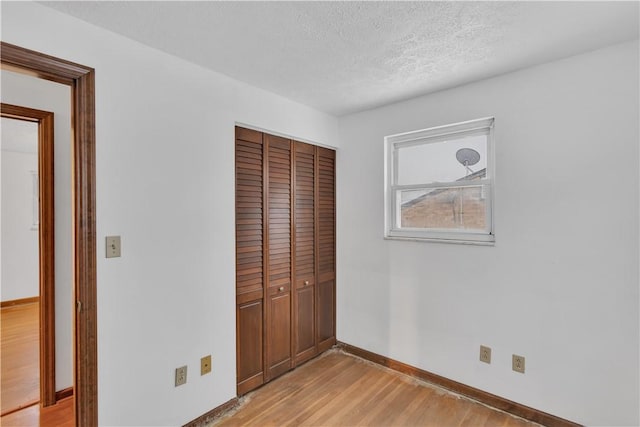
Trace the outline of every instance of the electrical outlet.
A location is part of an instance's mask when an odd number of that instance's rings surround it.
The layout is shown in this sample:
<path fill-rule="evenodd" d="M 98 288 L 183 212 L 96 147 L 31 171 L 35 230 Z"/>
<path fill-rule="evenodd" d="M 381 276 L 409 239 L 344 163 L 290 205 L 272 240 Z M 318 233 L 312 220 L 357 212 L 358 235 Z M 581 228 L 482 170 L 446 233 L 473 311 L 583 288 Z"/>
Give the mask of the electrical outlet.
<path fill-rule="evenodd" d="M 485 363 L 490 364 L 491 362 L 491 348 L 481 345 L 480 348 L 480 353 L 479 360 Z"/>
<path fill-rule="evenodd" d="M 210 373 L 212 368 L 211 365 L 211 355 L 207 355 L 207 356 L 201 358 L 201 375 L 204 375 Z"/>
<path fill-rule="evenodd" d="M 187 382 L 187 366 L 183 366 L 178 368 L 175 370 L 175 385 L 176 387 L 184 384 Z"/>
<path fill-rule="evenodd" d="M 512 357 L 512 370 L 523 374 L 525 373 L 525 358 L 526 357 L 513 354 Z"/>

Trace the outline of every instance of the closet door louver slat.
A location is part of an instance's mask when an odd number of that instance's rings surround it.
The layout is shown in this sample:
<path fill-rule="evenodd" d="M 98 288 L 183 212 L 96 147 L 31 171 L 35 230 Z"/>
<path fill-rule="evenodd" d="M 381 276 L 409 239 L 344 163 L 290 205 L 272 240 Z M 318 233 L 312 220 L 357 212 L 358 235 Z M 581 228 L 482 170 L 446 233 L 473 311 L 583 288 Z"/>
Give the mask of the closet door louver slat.
<path fill-rule="evenodd" d="M 294 230 L 295 238 L 295 305 L 294 309 L 295 317 L 295 347 L 296 363 L 301 363 L 317 354 L 316 329 L 316 253 L 315 246 L 316 224 L 315 217 L 316 213 L 315 204 L 315 146 L 299 142 L 294 142 L 295 155 L 294 162 L 294 179 L 295 187 L 294 210 L 295 226 Z"/>
<path fill-rule="evenodd" d="M 318 236 L 316 242 L 318 254 L 318 325 L 317 332 L 319 351 L 324 351 L 335 344 L 335 152 L 318 146 L 317 151 L 317 196 L 318 214 L 317 218 Z"/>
<path fill-rule="evenodd" d="M 292 267 L 291 250 L 291 141 L 280 137 L 264 134 L 264 138 L 266 146 L 267 194 L 267 222 L 268 238 L 267 243 L 268 271 L 266 331 L 265 339 L 266 375 L 266 381 L 287 371 L 292 368 L 291 345 L 291 309 L 292 303 L 291 280 Z"/>
<path fill-rule="evenodd" d="M 264 264 L 263 219 L 264 209 L 262 164 L 263 160 L 263 142 L 261 133 L 236 127 L 236 268 L 237 364 L 238 393 L 242 394 L 264 383 L 263 340 L 263 328 L 264 306 L 263 302 L 264 284 Z"/>

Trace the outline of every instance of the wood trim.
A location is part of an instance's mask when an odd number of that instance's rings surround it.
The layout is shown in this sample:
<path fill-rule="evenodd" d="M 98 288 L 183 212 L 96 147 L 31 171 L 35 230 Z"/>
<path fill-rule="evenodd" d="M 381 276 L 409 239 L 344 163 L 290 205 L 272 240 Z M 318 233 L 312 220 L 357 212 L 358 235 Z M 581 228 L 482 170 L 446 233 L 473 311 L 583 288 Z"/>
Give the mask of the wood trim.
<path fill-rule="evenodd" d="M 338 179 L 337 174 L 337 150 L 331 150 L 333 153 L 333 178 L 334 176 L 333 203 L 334 210 L 333 217 L 333 232 L 334 230 L 333 249 L 334 261 L 333 266 L 334 278 L 333 309 L 334 307 L 333 316 L 333 339 L 334 345 L 337 341 L 337 285 L 338 287 L 337 278 L 337 264 L 338 260 L 337 241 L 337 183 Z"/>
<path fill-rule="evenodd" d="M 183 427 L 203 427 L 209 424 L 216 419 L 216 418 L 233 409 L 239 405 L 239 399 L 236 397 L 224 403 L 193 420 L 184 425 Z"/>
<path fill-rule="evenodd" d="M 0 41 L 1 61 L 3 68 L 70 85 L 72 92 L 73 140 L 72 145 L 72 176 L 74 247 L 74 286 L 76 302 L 74 359 L 75 423 L 79 426 L 98 426 L 97 377 L 97 325 L 96 276 L 96 227 L 95 202 L 95 69 Z"/>
<path fill-rule="evenodd" d="M 262 170 L 263 178 L 262 182 L 263 188 L 262 196 L 263 198 L 262 210 L 263 253 L 263 314 L 263 325 L 262 329 L 263 343 L 263 384 L 270 380 L 269 353 L 268 336 L 269 318 L 268 314 L 269 310 L 269 279 L 270 275 L 269 260 L 269 214 L 269 202 L 268 198 L 269 170 L 268 164 L 269 158 L 269 144 L 265 134 L 261 134 L 263 155 L 262 160 Z"/>
<path fill-rule="evenodd" d="M 56 403 L 55 391 L 55 265 L 54 180 L 54 116 L 51 112 L 39 122 L 39 136 L 38 165 L 39 173 L 39 218 L 40 223 L 39 230 L 40 288 L 41 303 L 40 310 L 40 362 L 41 402 L 42 406 L 49 406 Z"/>
<path fill-rule="evenodd" d="M 72 86 L 74 85 L 78 77 L 85 74 L 88 68 L 72 62 L 10 44 L 5 42 L 1 42 L 2 54 L 2 68 L 24 74 Z"/>
<path fill-rule="evenodd" d="M 39 296 L 34 296 L 36 297 L 31 297 L 12 300 L 4 301 L 0 302 L 0 308 L 10 307 L 18 305 L 27 304 L 37 302 L 39 302 L 40 298 Z"/>
<path fill-rule="evenodd" d="M 314 279 L 315 283 L 314 294 L 315 303 L 314 305 L 315 327 L 315 353 L 318 354 L 322 353 L 323 351 L 320 341 L 320 313 L 319 309 L 320 301 L 320 283 L 321 285 L 319 267 L 320 262 L 319 239 L 320 206 L 319 195 L 319 147 L 314 145 L 313 149 L 314 175 L 313 179 L 314 203 Z"/>
<path fill-rule="evenodd" d="M 76 397 L 76 426 L 92 426 L 98 424 L 97 399 L 97 294 L 96 283 L 97 279 L 95 187 L 95 77 L 93 69 L 88 69 L 87 73 L 78 76 L 74 90 L 74 129 L 75 135 L 73 155 L 74 165 L 73 172 L 75 259 L 75 296 L 77 303 L 75 328 L 76 355 L 74 388 Z"/>
<path fill-rule="evenodd" d="M 38 124 L 38 153 L 39 207 L 39 225 L 38 229 L 39 245 L 39 326 L 40 330 L 39 337 L 40 403 L 45 407 L 55 404 L 56 400 L 55 395 L 55 248 L 54 175 L 54 113 L 31 108 L 1 103 L 0 108 L 1 117 L 32 122 Z"/>
<path fill-rule="evenodd" d="M 580 427 L 580 424 L 555 416 L 484 391 L 449 379 L 395 360 L 343 342 L 338 341 L 336 345 L 340 349 L 348 353 L 369 361 L 436 385 L 500 410 L 543 425 L 549 427 Z"/>
<path fill-rule="evenodd" d="M 55 397 L 56 401 L 61 401 L 59 400 L 65 399 L 74 395 L 74 391 L 73 387 L 69 387 L 55 392 Z"/>
<path fill-rule="evenodd" d="M 291 362 L 290 366 L 293 370 L 298 364 L 297 350 L 298 344 L 298 333 L 299 327 L 297 319 L 298 315 L 298 291 L 296 269 L 296 240 L 297 236 L 296 227 L 297 222 L 296 215 L 296 185 L 297 180 L 296 175 L 296 141 L 290 141 L 290 230 L 290 270 L 291 288 L 290 311 L 291 330 L 290 339 L 290 348 Z"/>

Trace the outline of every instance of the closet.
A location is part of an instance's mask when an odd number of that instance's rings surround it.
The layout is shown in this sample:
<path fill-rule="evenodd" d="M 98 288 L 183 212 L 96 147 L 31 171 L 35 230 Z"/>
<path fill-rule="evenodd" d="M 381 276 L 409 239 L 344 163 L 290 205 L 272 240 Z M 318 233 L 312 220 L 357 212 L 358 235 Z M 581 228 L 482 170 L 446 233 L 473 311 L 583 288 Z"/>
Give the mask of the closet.
<path fill-rule="evenodd" d="M 335 343 L 335 151 L 249 129 L 236 127 L 235 161 L 236 173 L 236 280 L 237 393 L 241 395 L 292 369 L 299 364 L 332 347 Z"/>

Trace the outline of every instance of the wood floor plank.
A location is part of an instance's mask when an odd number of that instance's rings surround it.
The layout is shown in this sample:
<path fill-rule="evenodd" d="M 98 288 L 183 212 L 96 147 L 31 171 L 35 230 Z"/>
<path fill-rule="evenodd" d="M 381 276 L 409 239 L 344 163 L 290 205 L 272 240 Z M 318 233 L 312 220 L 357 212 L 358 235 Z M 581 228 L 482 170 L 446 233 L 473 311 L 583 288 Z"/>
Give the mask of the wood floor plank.
<path fill-rule="evenodd" d="M 331 350 L 291 372 L 254 391 L 242 400 L 239 408 L 214 421 L 211 426 L 378 426 L 417 426 L 460 427 L 464 426 L 531 427 L 538 425 L 494 409 L 434 386 L 337 350 Z"/>
<path fill-rule="evenodd" d="M 408 414 L 407 425 L 418 426 L 426 426 L 432 424 L 427 424 L 437 407 L 438 401 L 438 394 L 432 389 L 421 393 L 421 400 L 420 404 L 413 412 Z"/>
<path fill-rule="evenodd" d="M 0 418 L 0 427 L 74 427 L 74 412 L 73 397 L 61 400 L 55 405 L 43 409 L 38 403 L 40 399 L 39 392 L 39 302 L 25 304 L 1 308 L 1 359 L 1 379 L 0 398 L 2 411 L 5 415 Z"/>
<path fill-rule="evenodd" d="M 311 393 L 307 391 L 303 393 L 303 398 L 300 402 L 300 412 L 295 416 L 291 418 L 287 425 L 294 426 L 307 424 L 307 420 L 317 412 L 323 412 L 332 405 L 333 400 L 339 398 L 339 394 L 335 392 L 336 387 L 335 384 L 341 382 L 349 384 L 357 380 L 364 372 L 356 369 L 347 369 L 350 364 L 348 360 L 337 361 L 342 364 L 339 371 L 331 370 L 325 373 L 320 373 L 319 378 L 324 378 L 319 387 Z M 330 357 L 327 361 L 333 361 Z M 286 414 L 282 417 L 287 418 Z"/>
<path fill-rule="evenodd" d="M 377 396 L 381 387 L 388 387 L 384 377 L 377 372 L 365 372 L 358 379 L 344 388 L 341 392 L 336 393 L 336 399 L 339 403 L 332 405 L 332 410 L 329 412 L 319 412 L 311 416 L 305 424 L 312 425 L 330 425 L 334 426 L 353 425 L 353 421 L 348 425 L 345 420 L 353 420 L 358 411 L 359 407 L 372 400 Z"/>
<path fill-rule="evenodd" d="M 362 405 L 362 411 L 357 413 L 359 418 L 352 417 L 345 420 L 348 424 L 370 425 L 377 424 L 383 424 L 390 425 L 394 423 L 397 414 L 386 410 L 384 406 L 378 404 L 379 398 L 381 397 L 390 403 L 394 401 L 397 405 L 398 397 L 412 394 L 405 389 L 400 382 L 395 381 L 390 384 L 392 387 L 387 387 L 382 396 L 370 399 L 369 401 Z"/>
<path fill-rule="evenodd" d="M 450 393 L 444 393 L 440 395 L 438 400 L 441 402 L 438 413 L 438 417 L 435 421 L 439 419 L 445 419 L 449 421 L 451 425 L 459 426 L 462 421 L 470 409 L 470 408 L 466 401 L 459 397 Z"/>
<path fill-rule="evenodd" d="M 363 419 L 362 425 L 371 425 L 375 422 L 381 425 L 410 425 L 406 418 L 411 414 L 415 413 L 417 408 L 421 406 L 426 401 L 429 390 L 417 385 L 413 385 L 408 389 L 399 387 L 396 396 L 387 400 L 389 407 L 404 408 L 400 411 L 389 411 L 386 405 L 377 405 L 377 409 L 371 412 L 368 416 Z"/>
<path fill-rule="evenodd" d="M 504 417 L 504 414 L 497 411 L 491 411 L 484 424 L 484 427 L 504 427 L 507 421 L 506 417 Z"/>
<path fill-rule="evenodd" d="M 5 427 L 75 427 L 73 397 L 69 397 L 60 401 L 55 405 L 43 408 L 39 405 L 35 405 L 4 416 L 0 420 L 0 426 Z"/>
<path fill-rule="evenodd" d="M 460 427 L 476 427 L 484 425 L 489 416 L 489 412 L 485 408 L 480 405 L 476 407 L 472 407 L 464 418 L 460 424 Z"/>
<path fill-rule="evenodd" d="M 287 394 L 283 400 L 284 404 L 271 407 L 268 411 L 257 414 L 257 426 L 264 422 L 286 424 L 291 418 L 291 411 L 281 411 L 282 408 L 293 403 L 299 408 L 306 403 L 314 405 L 310 399 L 315 399 L 323 388 L 327 390 L 333 389 L 333 383 L 341 378 L 342 374 L 337 366 L 341 364 L 335 363 L 332 359 L 328 359 L 322 364 L 327 366 L 327 368 L 319 370 L 314 369 L 314 374 L 316 378 L 311 379 L 309 386 L 302 376 L 296 375 L 297 370 L 289 374 L 291 381 L 298 385 L 298 393 Z M 303 422 L 308 425 L 313 425 L 313 420 L 308 419 L 319 411 L 309 411 L 305 414 Z M 333 399 L 338 398 L 336 394 L 328 393 L 324 396 L 328 398 L 321 402 L 321 406 L 326 406 Z M 346 381 L 355 381 L 362 375 L 357 372 L 349 372 L 349 369 L 344 371 L 352 377 Z M 299 393 L 309 389 L 313 389 L 315 393 L 309 393 L 305 395 Z M 330 378 L 325 384 L 321 384 L 322 378 Z"/>
<path fill-rule="evenodd" d="M 0 347 L 2 351 L 0 359 L 1 367 L 0 392 L 1 396 L 0 413 L 4 414 L 31 405 L 40 401 L 39 344 L 39 301 L 25 304 L 3 307 L 0 316 L 1 327 L 0 331 L 1 335 Z"/>

